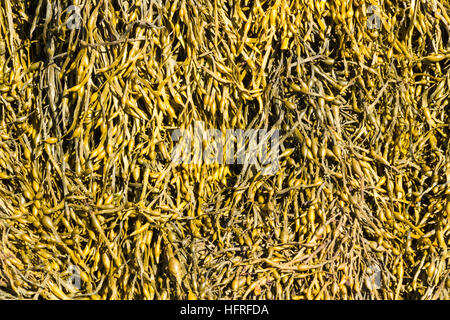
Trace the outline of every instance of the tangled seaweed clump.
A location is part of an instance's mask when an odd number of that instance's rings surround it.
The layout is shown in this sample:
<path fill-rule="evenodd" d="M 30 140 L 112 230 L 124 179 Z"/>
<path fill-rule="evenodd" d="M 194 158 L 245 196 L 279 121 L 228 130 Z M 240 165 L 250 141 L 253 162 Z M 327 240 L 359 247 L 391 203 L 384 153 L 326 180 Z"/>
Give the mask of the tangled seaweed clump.
<path fill-rule="evenodd" d="M 450 218 L 450 68 L 450 2 L 443 0 L 245 0 L 29 1 L 0 0 L 0 299 L 15 299 L 449 299 L 450 285 L 449 250 Z M 279 168 L 272 174 L 263 174 L 258 163 L 174 163 L 172 155 L 177 143 L 172 139 L 174 130 L 190 128 L 196 121 L 202 121 L 207 129 L 279 132 Z"/>

